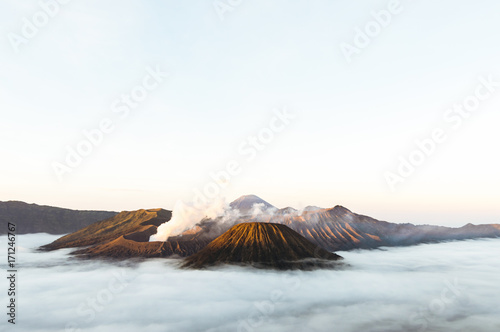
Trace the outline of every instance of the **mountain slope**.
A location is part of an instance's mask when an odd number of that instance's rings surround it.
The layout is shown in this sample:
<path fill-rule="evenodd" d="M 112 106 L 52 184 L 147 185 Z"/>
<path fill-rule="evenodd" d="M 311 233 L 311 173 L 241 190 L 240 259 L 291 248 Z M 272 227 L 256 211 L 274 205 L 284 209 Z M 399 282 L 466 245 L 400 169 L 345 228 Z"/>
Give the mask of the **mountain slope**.
<path fill-rule="evenodd" d="M 132 239 L 139 241 L 148 241 L 150 235 L 155 234 L 158 226 L 170 220 L 172 215 L 171 211 L 160 209 L 152 209 L 150 210 L 126 211 L 122 212 L 111 218 L 97 222 L 78 231 L 67 235 L 58 239 L 52 243 L 42 247 L 42 249 L 53 250 L 63 248 L 73 248 L 105 243 L 116 239 L 127 234 Z"/>
<path fill-rule="evenodd" d="M 120 236 L 112 241 L 97 243 L 91 247 L 78 250 L 72 253 L 85 258 L 102 258 L 125 259 L 133 257 L 149 258 L 178 256 L 185 257 L 194 254 L 202 249 L 218 236 L 227 230 L 216 221 L 202 220 L 198 227 L 179 236 L 169 237 L 168 241 L 164 242 L 149 242 L 150 236 L 156 232 L 157 226 Z M 198 229 L 204 229 L 200 233 Z"/>
<path fill-rule="evenodd" d="M 500 225 L 474 225 L 470 224 L 459 228 L 425 225 L 402 224 L 390 223 L 354 213 L 342 206 L 335 206 L 334 208 L 326 209 L 315 207 L 309 207 L 300 212 L 291 208 L 275 210 L 270 213 L 253 216 L 248 214 L 218 227 L 219 235 L 232 226 L 240 223 L 259 222 L 273 223 L 286 225 L 313 243 L 320 246 L 329 251 L 334 251 L 358 249 L 370 249 L 385 246 L 405 246 L 433 242 L 468 239 L 500 237 Z M 208 230 L 205 229 L 206 225 L 210 225 L 211 221 L 206 221 L 194 229 L 189 231 L 190 233 L 209 234 Z M 212 228 L 211 232 L 213 237 L 217 237 Z"/>
<path fill-rule="evenodd" d="M 116 212 L 102 211 L 81 211 L 26 203 L 18 201 L 9 201 L 7 202 L 0 202 L 0 223 L 5 225 L 9 222 L 15 223 L 17 227 L 17 234 L 39 233 L 60 234 L 71 233 L 98 221 L 112 217 L 117 214 Z M 7 231 L 7 227 L 0 228 L 0 234 L 5 234 Z"/>
<path fill-rule="evenodd" d="M 140 239 L 134 238 L 135 234 L 122 236 L 112 241 L 103 243 L 86 248 L 74 251 L 73 254 L 77 255 L 82 258 L 110 258 L 120 260 L 138 257 L 143 258 L 155 258 L 176 256 L 185 257 L 199 251 L 205 247 L 210 241 L 206 240 L 180 239 L 170 239 L 166 242 L 148 242 L 149 234 L 147 239 Z"/>
<path fill-rule="evenodd" d="M 112 218 L 98 222 L 78 231 L 60 238 L 52 243 L 42 247 L 43 250 L 54 250 L 64 248 L 89 247 L 78 249 L 72 253 L 84 258 L 102 258 L 125 259 L 136 257 L 145 258 L 179 256 L 183 257 L 188 256 L 202 249 L 214 238 L 211 234 L 220 234 L 219 226 L 215 223 L 206 224 L 202 223 L 205 232 L 200 233 L 186 234 L 176 237 L 170 237 L 167 242 L 149 242 L 150 236 L 155 234 L 159 225 L 170 220 L 172 215 L 171 211 L 160 209 L 151 210 L 125 211 Z"/>
<path fill-rule="evenodd" d="M 98 222 L 81 230 L 61 238 L 42 248 L 49 250 L 90 246 L 74 252 L 86 258 L 107 257 L 122 259 L 134 257 L 159 257 L 178 256 L 185 257 L 195 254 L 235 225 L 254 222 L 284 225 L 298 233 L 313 244 L 331 252 L 356 249 L 370 249 L 385 246 L 406 246 L 422 243 L 490 237 L 500 237 L 500 225 L 469 225 L 459 228 L 452 228 L 426 225 L 398 224 L 381 221 L 365 216 L 356 214 L 340 205 L 330 209 L 324 209 L 313 207 L 300 212 L 292 208 L 267 210 L 267 213 L 256 215 L 246 214 L 233 220 L 211 219 L 203 219 L 194 227 L 178 236 L 170 237 L 167 242 L 149 242 L 150 236 L 156 232 L 159 225 L 170 220 L 172 212 L 160 209 L 123 212 L 112 218 Z M 234 202 L 233 206 L 249 207 L 255 203 L 262 204 L 257 196 L 245 196 Z"/>
<path fill-rule="evenodd" d="M 184 267 L 201 268 L 223 263 L 238 264 L 248 264 L 260 267 L 283 269 L 298 268 L 309 268 L 318 267 L 325 264 L 324 260 L 331 261 L 342 259 L 338 255 L 330 253 L 308 241 L 296 232 L 284 225 L 278 224 L 253 222 L 236 225 L 210 243 L 208 246 L 185 260 Z"/>
<path fill-rule="evenodd" d="M 287 225 L 313 243 L 321 246 L 330 251 L 360 249 L 370 249 L 385 246 L 406 246 L 422 243 L 490 237 L 500 237 L 500 225 L 469 225 L 459 228 L 425 225 L 401 224 L 391 223 L 356 214 L 341 206 L 337 206 L 331 209 L 324 209 L 288 215 L 264 215 L 241 219 L 237 222 L 267 222 Z"/>

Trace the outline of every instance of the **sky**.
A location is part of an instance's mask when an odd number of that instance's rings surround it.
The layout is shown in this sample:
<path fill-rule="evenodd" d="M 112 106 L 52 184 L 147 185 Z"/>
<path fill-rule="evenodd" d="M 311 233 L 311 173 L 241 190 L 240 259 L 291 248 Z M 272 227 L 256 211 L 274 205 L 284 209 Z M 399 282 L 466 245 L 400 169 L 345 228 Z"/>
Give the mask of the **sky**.
<path fill-rule="evenodd" d="M 459 226 L 468 223 L 500 223 L 500 157 L 496 149 L 500 138 L 500 83 L 499 2 L 483 0 L 479 3 L 462 0 L 423 1 L 189 1 L 60 1 L 3 0 L 0 6 L 0 152 L 0 201 L 15 200 L 76 209 L 123 210 L 163 207 L 171 210 L 178 200 L 193 201 L 198 192 L 211 191 L 231 201 L 244 194 L 256 194 L 276 206 L 302 208 L 310 204 L 325 207 L 342 205 L 355 212 L 386 221 Z M 452 107 L 466 103 L 467 109 L 460 112 Z"/>
<path fill-rule="evenodd" d="M 180 270 L 176 259 L 153 259 L 141 262 L 115 263 L 86 260 L 68 259 L 68 249 L 51 252 L 39 252 L 35 248 L 58 238 L 45 234 L 18 235 L 19 273 L 17 331 L 42 332 L 51 331 L 80 332 L 123 331 L 179 331 L 232 332 L 331 331 L 333 325 L 338 332 L 365 331 L 377 332 L 400 331 L 423 332 L 446 331 L 473 331 L 494 332 L 500 329 L 500 310 L 498 306 L 500 262 L 497 256 L 500 245 L 500 239 L 485 239 L 421 245 L 414 247 L 386 248 L 382 250 L 339 252 L 349 265 L 337 270 L 297 271 L 267 271 L 247 268 L 227 267 L 211 270 Z M 6 262 L 6 251 L 1 251 L 0 262 Z M 3 278 L 2 287 L 8 288 L 8 280 Z"/>

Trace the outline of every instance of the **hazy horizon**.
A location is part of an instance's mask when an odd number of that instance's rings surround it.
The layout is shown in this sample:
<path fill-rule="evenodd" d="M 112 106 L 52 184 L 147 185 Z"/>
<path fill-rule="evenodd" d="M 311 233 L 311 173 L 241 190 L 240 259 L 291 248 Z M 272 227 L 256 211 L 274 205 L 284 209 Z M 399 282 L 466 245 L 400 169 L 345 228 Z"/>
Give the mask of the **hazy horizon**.
<path fill-rule="evenodd" d="M 413 223 L 417 225 L 423 225 L 427 224 L 432 225 L 445 225 L 451 227 L 460 227 L 470 223 L 479 225 L 480 224 L 500 224 L 500 220 L 495 221 L 491 222 L 482 222 L 480 218 L 470 219 L 473 221 L 462 223 L 459 221 L 444 223 L 439 223 L 439 221 L 435 223 L 431 223 L 427 222 L 423 218 L 421 221 L 417 220 L 411 220 L 411 217 L 403 218 L 400 220 L 388 220 L 364 213 L 350 209 L 348 206 L 343 206 L 352 212 L 360 215 L 364 215 L 370 217 L 383 221 L 391 222 L 396 223 Z M 173 211 L 175 206 L 174 203 L 171 207 L 159 206 L 146 206 L 144 207 L 120 210 L 106 209 L 70 208 L 76 210 L 85 210 L 108 211 L 122 212 L 123 211 L 134 211 L 140 209 L 153 209 L 160 208 Z M 298 207 L 289 205 L 281 206 L 277 206 L 271 202 L 265 200 L 269 203 L 276 206 L 278 209 L 290 207 L 294 208 L 300 211 L 308 206 L 317 206 L 323 208 L 333 208 L 337 205 L 344 205 L 340 204 L 336 204 L 329 206 L 319 206 L 315 204 L 310 204 Z M 52 205 L 40 204 L 37 202 L 28 202 L 20 201 L 22 202 L 30 204 L 35 204 L 43 206 L 48 206 L 60 208 L 68 208 L 70 207 L 64 206 L 56 206 Z M 240 197 L 237 197 L 233 200 L 222 199 L 228 204 Z M 6 200 L 9 201 L 18 201 L 20 200 Z"/>
<path fill-rule="evenodd" d="M 123 211 L 158 207 L 172 209 L 177 200 L 192 201 L 195 189 L 202 190 L 218 176 L 223 187 L 218 195 L 231 201 L 245 194 L 254 194 L 279 207 L 344 206 L 354 212 L 390 222 L 458 226 L 466 224 L 500 223 L 500 155 L 494 151 L 500 139 L 500 72 L 498 35 L 500 2 L 487 1 L 480 5 L 463 0 L 425 1 L 395 1 L 361 1 L 354 3 L 331 1 L 234 1 L 222 11 L 217 1 L 197 2 L 111 0 L 71 1 L 56 8 L 43 9 L 38 1 L 3 0 L 0 6 L 0 63 L 4 64 L 0 73 L 0 148 L 2 152 L 0 201 L 15 200 L 74 209 Z M 234 170 L 229 180 L 220 178 L 220 171 Z"/>

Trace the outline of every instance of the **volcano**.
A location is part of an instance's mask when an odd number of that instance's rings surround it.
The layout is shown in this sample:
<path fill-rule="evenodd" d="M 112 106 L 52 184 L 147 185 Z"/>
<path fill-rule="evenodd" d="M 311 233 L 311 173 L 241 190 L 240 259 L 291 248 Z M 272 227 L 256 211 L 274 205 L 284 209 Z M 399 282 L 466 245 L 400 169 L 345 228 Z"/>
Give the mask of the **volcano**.
<path fill-rule="evenodd" d="M 41 247 L 45 250 L 54 250 L 64 248 L 69 248 L 82 247 L 109 242 L 123 236 L 129 236 L 137 241 L 141 239 L 146 242 L 150 235 L 155 234 L 158 226 L 170 220 L 172 216 L 172 212 L 164 209 L 152 209 L 146 210 L 145 209 L 134 211 L 124 211 L 112 217 L 92 224 L 76 232 L 69 234 L 58 239 L 52 243 Z"/>
<path fill-rule="evenodd" d="M 333 267 L 332 262 L 342 258 L 338 255 L 329 252 L 313 244 L 305 238 L 285 225 L 280 224 L 252 222 L 235 225 L 213 241 L 206 247 L 197 253 L 187 258 L 183 266 L 191 268 L 203 268 L 223 264 L 240 264 L 263 268 L 273 268 L 282 270 L 293 269 L 312 269 L 322 267 Z"/>
<path fill-rule="evenodd" d="M 236 209 L 243 213 L 247 213 L 251 212 L 255 205 L 260 206 L 264 210 L 274 209 L 277 210 L 277 208 L 259 197 L 255 195 L 245 195 L 230 203 L 230 207 L 233 209 Z"/>
<path fill-rule="evenodd" d="M 208 236 L 204 233 L 200 234 L 186 235 L 179 237 L 172 237 L 166 242 L 149 242 L 150 236 L 156 233 L 158 226 L 170 220 L 173 212 L 162 209 L 143 209 L 135 211 L 124 211 L 113 217 L 93 224 L 78 231 L 62 237 L 51 243 L 40 248 L 47 251 L 65 248 L 82 248 L 72 252 L 82 258 L 96 258 L 127 259 L 136 257 L 149 258 L 179 256 L 184 257 L 199 251 L 207 245 L 215 236 Z M 209 233 L 209 228 L 205 226 L 205 231 Z"/>
<path fill-rule="evenodd" d="M 95 223 L 78 231 L 65 236 L 41 248 L 45 250 L 54 250 L 64 248 L 80 248 L 73 253 L 85 258 L 105 257 L 118 259 L 180 256 L 185 257 L 195 254 L 236 225 L 248 223 L 261 223 L 278 224 L 290 228 L 315 246 L 330 252 L 344 251 L 356 249 L 371 249 L 387 246 L 408 246 L 424 243 L 481 238 L 491 238 L 500 237 L 500 225 L 468 225 L 458 228 L 453 228 L 429 225 L 398 224 L 382 221 L 352 212 L 348 209 L 338 205 L 332 208 L 309 207 L 301 211 L 292 208 L 278 209 L 255 195 L 246 195 L 229 204 L 233 209 L 237 209 L 242 213 L 234 219 L 223 221 L 221 217 L 214 219 L 203 218 L 195 227 L 188 229 L 181 234 L 171 237 L 165 242 L 150 242 L 150 236 L 156 233 L 159 226 L 171 219 L 173 212 L 161 209 L 154 209 L 122 212 L 113 217 Z M 252 213 L 257 203 L 263 213 L 259 214 Z"/>

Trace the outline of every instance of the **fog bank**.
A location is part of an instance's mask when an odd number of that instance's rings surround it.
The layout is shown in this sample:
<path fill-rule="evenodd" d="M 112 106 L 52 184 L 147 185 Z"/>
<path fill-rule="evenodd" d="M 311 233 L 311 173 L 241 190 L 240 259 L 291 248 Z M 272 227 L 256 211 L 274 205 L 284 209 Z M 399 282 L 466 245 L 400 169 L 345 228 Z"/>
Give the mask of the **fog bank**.
<path fill-rule="evenodd" d="M 500 331 L 500 286 L 497 279 L 500 274 L 500 239 L 476 240 L 367 251 L 338 252 L 351 267 L 338 271 L 323 270 L 310 272 L 297 271 L 289 272 L 266 271 L 232 267 L 211 271 L 178 270 L 176 260 L 162 259 L 114 264 L 101 261 L 79 261 L 68 256 L 69 251 L 39 252 L 31 249 L 54 240 L 58 237 L 43 234 L 18 236 L 18 259 L 20 263 L 18 278 L 18 322 L 15 331 L 106 331 L 134 332 L 139 330 L 152 332 L 175 331 L 337 331 Z M 4 270 L 6 258 L 3 249 L 0 259 Z M 4 318 L 0 326 L 9 329 Z M 2 302 L 6 304 L 6 294 L 2 292 Z M 8 287 L 4 279 L 1 284 L 4 290 Z"/>

